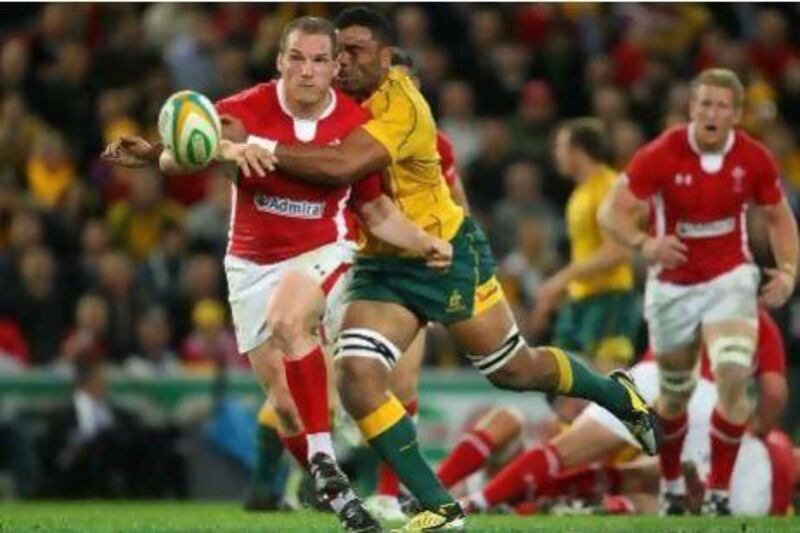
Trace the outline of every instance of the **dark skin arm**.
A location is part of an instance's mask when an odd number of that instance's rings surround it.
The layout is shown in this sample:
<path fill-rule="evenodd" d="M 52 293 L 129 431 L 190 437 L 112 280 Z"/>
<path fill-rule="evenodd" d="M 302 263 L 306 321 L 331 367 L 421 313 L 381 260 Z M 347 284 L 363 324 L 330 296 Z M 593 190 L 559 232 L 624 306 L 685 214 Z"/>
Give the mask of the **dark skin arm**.
<path fill-rule="evenodd" d="M 348 185 L 373 172 L 381 171 L 391 163 L 391 156 L 385 147 L 362 128 L 356 128 L 343 139 L 341 145 L 325 147 L 297 146 L 278 145 L 275 154 L 278 160 L 278 166 L 288 174 L 302 181 L 318 184 L 337 185 Z"/>

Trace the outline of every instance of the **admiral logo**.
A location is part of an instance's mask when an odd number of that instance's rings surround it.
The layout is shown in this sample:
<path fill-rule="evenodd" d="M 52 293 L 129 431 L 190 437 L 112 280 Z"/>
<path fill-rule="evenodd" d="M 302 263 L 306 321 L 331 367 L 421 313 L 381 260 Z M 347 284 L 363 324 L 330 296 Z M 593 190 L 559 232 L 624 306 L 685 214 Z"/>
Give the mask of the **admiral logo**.
<path fill-rule="evenodd" d="M 679 173 L 675 175 L 675 184 L 679 186 L 684 185 L 682 186 L 687 186 L 691 185 L 693 180 L 691 174 L 683 174 Z"/>
<path fill-rule="evenodd" d="M 263 194 L 257 194 L 254 198 L 254 203 L 258 211 L 287 217 L 303 219 L 320 219 L 323 215 L 325 206 L 324 202 L 314 202 L 298 200 L 292 200 L 287 198 L 271 196 L 267 196 Z"/>

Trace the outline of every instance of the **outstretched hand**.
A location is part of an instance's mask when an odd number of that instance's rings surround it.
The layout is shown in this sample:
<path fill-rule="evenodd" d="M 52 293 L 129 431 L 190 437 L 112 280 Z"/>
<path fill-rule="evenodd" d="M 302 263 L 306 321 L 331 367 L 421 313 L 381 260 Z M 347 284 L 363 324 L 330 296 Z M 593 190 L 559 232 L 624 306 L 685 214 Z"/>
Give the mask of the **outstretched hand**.
<path fill-rule="evenodd" d="M 270 151 L 263 147 L 256 144 L 248 143 L 240 143 L 228 141 L 222 141 L 220 148 L 220 159 L 224 161 L 235 163 L 246 177 L 250 177 L 254 175 L 261 177 L 265 176 L 269 172 L 274 171 L 278 159 Z"/>
<path fill-rule="evenodd" d="M 151 144 L 142 137 L 133 135 L 125 135 L 110 143 L 105 149 L 101 155 L 102 159 L 112 164 L 128 168 L 140 168 L 157 163 L 161 150 L 160 144 Z"/>

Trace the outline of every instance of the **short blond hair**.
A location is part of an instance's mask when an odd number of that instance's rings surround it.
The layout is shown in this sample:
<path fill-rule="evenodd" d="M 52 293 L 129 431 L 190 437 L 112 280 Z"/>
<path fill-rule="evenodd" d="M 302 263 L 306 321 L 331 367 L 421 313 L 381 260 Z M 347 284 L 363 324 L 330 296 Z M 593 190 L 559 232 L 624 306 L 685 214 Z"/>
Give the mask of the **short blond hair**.
<path fill-rule="evenodd" d="M 691 83 L 691 94 L 693 99 L 699 87 L 703 85 L 730 89 L 734 95 L 734 104 L 736 109 L 740 109 L 744 106 L 745 92 L 743 84 L 736 73 L 729 69 L 721 68 L 711 68 L 702 71 L 699 75 L 697 75 Z"/>

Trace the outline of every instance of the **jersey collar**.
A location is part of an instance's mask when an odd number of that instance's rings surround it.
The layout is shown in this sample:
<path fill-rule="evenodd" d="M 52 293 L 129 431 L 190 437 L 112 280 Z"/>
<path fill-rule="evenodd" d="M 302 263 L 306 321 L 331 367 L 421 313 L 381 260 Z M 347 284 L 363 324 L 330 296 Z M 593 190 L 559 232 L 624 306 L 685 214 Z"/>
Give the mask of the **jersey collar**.
<path fill-rule="evenodd" d="M 690 122 L 687 131 L 688 141 L 693 151 L 700 156 L 713 155 L 707 152 L 703 152 L 697 144 L 695 135 L 696 127 L 696 122 Z M 715 155 L 725 155 L 732 149 L 735 139 L 735 129 L 732 128 L 721 153 Z"/>
<path fill-rule="evenodd" d="M 289 108 L 285 99 L 284 88 L 284 79 L 278 79 L 276 89 L 279 103 L 283 112 L 290 117 L 296 120 L 321 120 L 326 118 L 331 115 L 331 114 L 336 107 L 337 101 L 337 97 L 336 93 L 333 89 L 329 89 L 329 93 L 331 96 L 329 103 L 319 116 L 314 119 L 303 118 L 295 116 Z"/>

